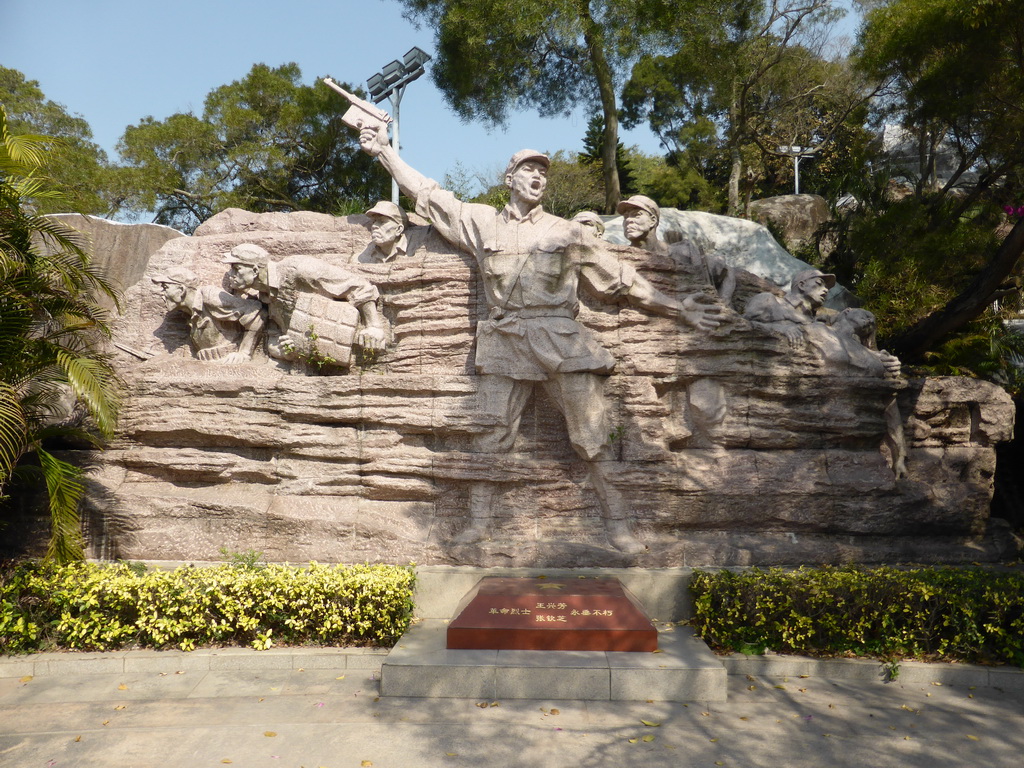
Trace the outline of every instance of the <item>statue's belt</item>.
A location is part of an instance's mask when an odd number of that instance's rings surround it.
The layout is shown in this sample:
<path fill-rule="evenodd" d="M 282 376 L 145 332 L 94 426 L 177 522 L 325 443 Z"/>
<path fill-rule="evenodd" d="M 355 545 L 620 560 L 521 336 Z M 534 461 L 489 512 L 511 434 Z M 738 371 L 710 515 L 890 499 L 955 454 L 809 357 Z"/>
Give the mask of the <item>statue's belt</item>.
<path fill-rule="evenodd" d="M 545 317 L 553 317 L 574 319 L 576 315 L 575 311 L 569 308 L 559 307 L 529 307 L 518 309 L 503 309 L 495 306 L 490 312 L 489 319 L 494 321 L 509 319 L 533 319 Z"/>
<path fill-rule="evenodd" d="M 525 335 L 526 330 L 519 321 L 546 318 L 561 318 L 574 319 L 576 314 L 572 309 L 557 307 L 532 307 L 510 310 L 504 310 L 498 307 L 493 307 L 490 312 L 488 319 L 480 322 L 478 326 L 478 333 L 485 333 L 498 332 L 521 336 Z"/>

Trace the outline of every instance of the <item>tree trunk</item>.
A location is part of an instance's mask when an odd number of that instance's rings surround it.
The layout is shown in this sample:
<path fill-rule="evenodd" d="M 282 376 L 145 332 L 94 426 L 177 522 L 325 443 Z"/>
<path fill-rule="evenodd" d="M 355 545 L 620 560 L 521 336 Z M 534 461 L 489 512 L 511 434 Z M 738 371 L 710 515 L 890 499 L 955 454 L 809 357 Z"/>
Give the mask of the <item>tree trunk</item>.
<path fill-rule="evenodd" d="M 733 147 L 730 152 L 732 163 L 729 180 L 728 189 L 728 213 L 732 216 L 740 216 L 740 211 L 739 192 L 740 180 L 742 173 L 742 158 L 738 147 Z"/>
<path fill-rule="evenodd" d="M 980 315 L 995 299 L 999 290 L 1024 253 L 1024 219 L 1020 219 L 1007 236 L 989 263 L 976 277 L 970 286 L 941 309 L 927 316 L 906 331 L 887 340 L 887 345 L 890 351 L 907 363 L 921 362 L 925 354 L 949 334 L 961 328 L 967 323 Z"/>
<path fill-rule="evenodd" d="M 738 125 L 742 120 L 740 99 L 741 83 L 733 81 L 729 112 L 729 124 L 728 134 L 729 138 L 731 167 L 728 188 L 728 204 L 727 213 L 732 216 L 740 216 L 740 206 L 739 189 L 743 166 L 739 143 L 742 126 Z"/>
<path fill-rule="evenodd" d="M 618 132 L 618 117 L 613 74 L 604 49 L 605 42 L 603 32 L 591 14 L 589 4 L 585 0 L 579 3 L 580 16 L 583 27 L 584 35 L 598 85 L 605 127 L 601 152 L 605 195 L 605 214 L 613 214 L 621 197 L 621 190 L 617 164 Z"/>
<path fill-rule="evenodd" d="M 938 156 L 939 145 L 942 135 L 937 130 L 933 130 L 929 135 L 928 158 L 928 190 L 931 192 L 936 192 L 941 188 L 938 177 Z"/>

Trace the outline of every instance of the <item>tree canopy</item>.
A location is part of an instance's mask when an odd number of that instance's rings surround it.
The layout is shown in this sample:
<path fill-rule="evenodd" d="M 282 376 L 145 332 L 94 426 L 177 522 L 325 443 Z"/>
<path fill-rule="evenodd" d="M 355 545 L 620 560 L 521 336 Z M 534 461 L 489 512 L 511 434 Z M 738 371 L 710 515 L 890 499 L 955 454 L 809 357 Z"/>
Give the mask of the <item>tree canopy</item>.
<path fill-rule="evenodd" d="M 884 88 L 876 104 L 878 122 L 898 123 L 917 143 L 919 162 L 910 187 L 893 196 L 892 185 L 862 196 L 865 204 L 848 223 L 835 259 L 873 309 L 885 320 L 891 349 L 909 361 L 927 361 L 954 334 L 974 333 L 980 348 L 994 349 L 995 340 L 1008 338 L 993 307 L 997 300 L 1005 310 L 1019 305 L 1020 262 L 1024 251 L 1024 224 L 1014 215 L 1007 220 L 1002 207 L 1020 205 L 1020 183 L 1024 177 L 1024 24 L 1014 3 L 985 0 L 890 0 L 869 10 L 857 47 L 857 65 Z M 939 175 L 937 157 L 941 151 L 954 159 L 948 174 Z"/>
<path fill-rule="evenodd" d="M 44 199 L 35 202 L 37 212 L 44 213 L 73 210 L 77 212 L 110 216 L 118 212 L 122 206 L 118 189 L 118 169 L 109 163 L 106 153 L 94 142 L 90 126 L 84 118 L 69 113 L 64 106 L 46 98 L 37 81 L 29 80 L 19 71 L 0 66 L 0 102 L 6 110 L 8 130 L 14 135 L 29 134 L 44 137 L 46 150 L 39 158 L 37 174 L 45 174 L 62 193 L 60 200 Z"/>
<path fill-rule="evenodd" d="M 729 211 L 735 214 L 742 210 L 741 185 L 752 191 L 757 180 L 785 174 L 785 153 L 780 146 L 826 149 L 840 127 L 866 98 L 861 85 L 842 61 L 829 61 L 823 54 L 822 27 L 837 18 L 837 3 L 832 0 L 710 0 L 679 34 L 673 51 L 647 54 L 636 63 L 623 90 L 624 123 L 631 126 L 647 122 L 665 146 L 674 165 L 709 179 L 727 169 Z"/>
<path fill-rule="evenodd" d="M 292 62 L 275 68 L 257 63 L 243 79 L 214 89 L 206 97 L 202 117 L 183 112 L 158 121 L 150 116 L 127 128 L 118 148 L 129 169 L 132 208 L 155 211 L 157 221 L 189 232 L 216 212 L 232 206 L 259 212 L 305 210 L 333 213 L 361 210 L 388 190 L 389 180 L 373 160 L 360 151 L 355 135 L 340 120 L 349 104 L 321 84 L 302 85 L 300 68 Z"/>
<path fill-rule="evenodd" d="M 565 114 L 582 104 L 601 114 L 605 126 L 601 153 L 606 212 L 613 212 L 621 193 L 616 154 L 618 143 L 618 89 L 631 64 L 645 45 L 655 45 L 667 20 L 687 15 L 690 3 L 653 0 L 624 3 L 607 0 L 539 0 L 527 4 L 517 0 L 401 0 L 412 20 L 425 23 L 435 30 L 436 55 L 432 69 L 433 80 L 462 119 L 481 119 L 492 125 L 503 125 L 511 111 L 535 107 L 541 115 Z"/>
<path fill-rule="evenodd" d="M 957 209 L 962 211 L 1024 167 L 1024 20 L 1014 3 L 985 0 L 895 0 L 869 11 L 858 47 L 858 62 L 864 71 L 887 86 L 879 106 L 886 119 L 897 120 L 921 139 L 925 165 L 920 176 L 921 184 L 929 184 L 945 196 L 959 184 L 965 174 L 972 171 L 978 179 Z M 934 155 L 944 138 L 957 156 L 957 167 L 941 185 L 934 176 Z"/>

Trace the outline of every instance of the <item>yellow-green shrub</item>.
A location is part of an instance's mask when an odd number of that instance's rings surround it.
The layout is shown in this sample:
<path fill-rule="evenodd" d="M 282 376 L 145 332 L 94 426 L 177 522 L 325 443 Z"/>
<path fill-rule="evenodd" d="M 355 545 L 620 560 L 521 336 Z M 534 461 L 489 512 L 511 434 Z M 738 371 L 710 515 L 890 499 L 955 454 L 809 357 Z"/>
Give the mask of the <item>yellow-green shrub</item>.
<path fill-rule="evenodd" d="M 749 652 L 773 651 L 827 655 L 851 653 L 886 658 L 929 658 L 1024 665 L 1024 573 L 976 569 L 944 568 L 897 569 L 893 568 L 827 567 L 788 571 L 751 569 L 741 572 L 695 572 L 690 586 L 695 602 L 694 628 L 712 647 Z"/>
<path fill-rule="evenodd" d="M 192 649 L 210 645 L 250 645 L 261 650 L 276 644 L 391 645 L 406 631 L 411 617 L 414 574 L 411 568 L 382 565 L 325 566 L 313 563 L 303 569 L 284 565 L 184 567 L 171 571 L 147 571 L 124 564 L 77 563 L 65 566 L 26 564 L 0 573 L 0 653 L 18 653 L 53 648 L 104 650 L 132 647 Z"/>

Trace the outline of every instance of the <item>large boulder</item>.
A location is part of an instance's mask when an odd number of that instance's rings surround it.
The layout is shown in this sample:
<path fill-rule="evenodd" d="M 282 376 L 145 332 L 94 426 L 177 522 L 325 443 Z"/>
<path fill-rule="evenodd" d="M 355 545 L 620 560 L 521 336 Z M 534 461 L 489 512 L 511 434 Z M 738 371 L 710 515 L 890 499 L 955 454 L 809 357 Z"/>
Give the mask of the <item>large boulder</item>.
<path fill-rule="evenodd" d="M 84 248 L 92 256 L 92 263 L 111 279 L 115 288 L 124 291 L 136 285 L 145 273 L 151 256 L 170 240 L 186 237 L 183 233 L 170 227 L 150 223 L 130 224 L 117 222 L 90 215 L 76 214 L 56 214 L 51 217 L 78 232 L 84 237 Z M 108 308 L 112 306 L 108 298 L 100 297 L 101 302 Z"/>
<path fill-rule="evenodd" d="M 779 230 L 788 249 L 796 249 L 813 239 L 820 227 L 830 219 L 830 213 L 827 202 L 821 196 L 809 194 L 783 195 L 752 201 L 748 207 L 748 214 L 751 219 L 767 226 L 770 222 Z"/>

